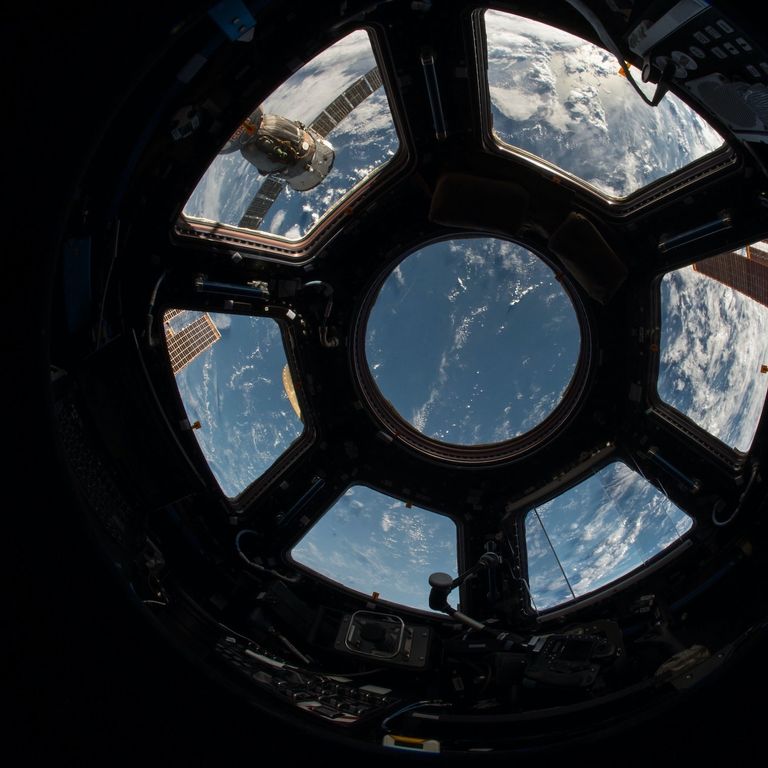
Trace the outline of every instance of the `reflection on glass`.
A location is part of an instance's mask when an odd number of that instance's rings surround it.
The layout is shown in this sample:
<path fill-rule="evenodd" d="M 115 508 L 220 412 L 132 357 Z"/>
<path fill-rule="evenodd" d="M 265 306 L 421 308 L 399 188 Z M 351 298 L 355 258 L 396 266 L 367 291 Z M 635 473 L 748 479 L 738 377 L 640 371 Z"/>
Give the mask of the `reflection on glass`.
<path fill-rule="evenodd" d="M 303 432 L 303 424 L 289 398 L 290 393 L 284 385 L 284 372 L 287 362 L 279 327 L 276 321 L 261 317 L 249 317 L 171 310 L 165 316 L 166 337 L 171 359 L 178 348 L 173 340 L 180 337 L 190 340 L 190 352 L 179 355 L 183 366 L 174 365 L 177 386 L 189 421 L 203 453 L 223 492 L 229 497 L 235 497 L 266 471 Z M 215 327 L 217 334 L 210 334 L 204 329 L 209 323 Z M 190 329 L 202 328 L 204 333 L 186 333 Z"/>
<path fill-rule="evenodd" d="M 619 71 L 617 59 L 605 50 L 561 30 L 504 12 L 486 11 L 485 20 L 487 38 L 488 76 L 494 133 L 504 142 L 539 156 L 613 196 L 624 197 L 655 180 L 680 169 L 722 145 L 722 138 L 684 103 L 669 93 L 656 108 L 646 105 Z"/>
<path fill-rule="evenodd" d="M 717 256 L 665 275 L 661 284 L 661 329 L 659 373 L 657 387 L 659 397 L 714 436 L 735 449 L 746 452 L 752 444 L 763 409 L 768 388 L 768 248 L 765 243 L 756 243 L 746 249 Z"/>
<path fill-rule="evenodd" d="M 182 212 L 187 216 L 258 230 L 294 240 L 302 238 L 343 196 L 388 161 L 397 151 L 398 139 L 368 34 L 357 30 L 322 52 L 291 76 L 256 109 L 228 141 L 199 182 Z"/>
<path fill-rule="evenodd" d="M 378 591 L 381 599 L 428 611 L 429 575 L 438 571 L 457 575 L 456 528 L 451 518 L 416 507 L 408 508 L 403 502 L 363 486 L 353 486 L 323 516 L 292 551 L 291 556 L 299 563 L 347 587 L 368 595 Z"/>
<path fill-rule="evenodd" d="M 617 462 L 609 465 L 578 485 L 528 513 L 525 522 L 529 586 L 535 608 L 540 611 L 584 595 L 621 577 L 659 553 L 688 531 L 692 520 L 645 479 L 622 463 Z"/>
<path fill-rule="evenodd" d="M 411 254 L 387 277 L 371 312 L 366 330 L 366 357 L 377 386 L 401 416 L 423 434 L 448 443 L 467 445 L 498 443 L 523 434 L 541 423 L 558 405 L 573 376 L 580 351 L 580 332 L 574 306 L 551 270 L 542 260 L 521 246 L 491 237 L 436 242 Z"/>

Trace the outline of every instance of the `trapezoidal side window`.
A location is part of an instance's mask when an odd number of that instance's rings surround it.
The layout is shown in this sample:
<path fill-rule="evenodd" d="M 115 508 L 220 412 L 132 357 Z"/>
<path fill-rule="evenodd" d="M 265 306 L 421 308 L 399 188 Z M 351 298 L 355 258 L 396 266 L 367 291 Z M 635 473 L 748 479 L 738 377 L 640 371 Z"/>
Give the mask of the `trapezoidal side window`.
<path fill-rule="evenodd" d="M 768 241 L 760 241 L 737 250 L 720 254 L 666 274 L 661 281 L 661 327 L 657 392 L 662 401 L 687 417 L 704 430 L 730 447 L 744 453 L 750 450 L 763 411 L 768 390 Z"/>
<path fill-rule="evenodd" d="M 164 315 L 166 345 L 178 389 L 187 417 L 202 452 L 223 493 L 230 498 L 236 497 L 263 474 L 305 433 L 305 429 L 282 339 L 279 324 L 271 318 L 204 313 L 171 308 Z"/>
<path fill-rule="evenodd" d="M 692 520 L 649 482 L 622 462 L 615 462 L 606 466 L 582 482 L 527 513 L 524 524 L 528 567 L 528 581 L 533 607 L 538 611 L 549 609 L 597 590 L 641 567 L 671 545 L 690 529 Z"/>
<path fill-rule="evenodd" d="M 368 596 L 376 592 L 383 600 L 422 610 L 428 610 L 429 587 L 428 580 L 431 573 L 438 571 L 457 575 L 457 532 L 455 523 L 447 516 L 413 506 L 367 487 L 358 485 L 350 487 L 308 532 L 292 550 L 291 557 L 295 562 L 340 584 Z"/>
<path fill-rule="evenodd" d="M 361 30 L 351 33 L 307 62 L 264 100 L 235 131 L 208 168 L 182 210 L 187 219 L 237 226 L 295 241 L 309 234 L 329 211 L 357 186 L 366 183 L 398 152 L 399 140 L 369 35 Z"/>
<path fill-rule="evenodd" d="M 624 198 L 654 181 L 675 172 L 723 146 L 723 138 L 695 112 L 673 94 L 667 94 L 657 107 L 648 106 L 619 72 L 619 64 L 612 54 L 581 38 L 551 26 L 505 12 L 488 10 L 484 15 L 487 44 L 487 71 L 493 134 L 500 145 L 520 149 L 542 159 L 585 182 L 609 197 Z"/>

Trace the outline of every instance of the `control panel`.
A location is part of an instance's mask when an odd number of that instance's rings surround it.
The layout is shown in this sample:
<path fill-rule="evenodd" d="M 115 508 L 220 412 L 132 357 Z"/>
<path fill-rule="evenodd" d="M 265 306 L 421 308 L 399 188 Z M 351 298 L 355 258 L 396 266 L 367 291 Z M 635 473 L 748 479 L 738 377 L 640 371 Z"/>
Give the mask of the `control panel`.
<path fill-rule="evenodd" d="M 413 668 L 424 668 L 427 664 L 432 632 L 428 626 L 406 624 L 399 616 L 368 611 L 358 611 L 353 614 L 348 614 L 343 617 L 336 637 L 335 648 L 345 652 L 368 657 L 377 661 Z"/>
<path fill-rule="evenodd" d="M 665 79 L 670 79 L 685 89 L 693 99 L 714 113 L 741 138 L 748 141 L 768 142 L 768 52 L 743 29 L 719 10 L 703 0 L 681 0 L 664 15 L 656 19 L 643 20 L 627 37 L 630 49 L 644 58 L 647 67 L 652 67 Z"/>
<path fill-rule="evenodd" d="M 216 643 L 216 652 L 224 660 L 261 687 L 268 689 L 282 700 L 311 715 L 339 726 L 349 726 L 374 718 L 382 719 L 400 700 L 391 689 L 358 681 L 347 676 L 316 673 L 295 667 L 253 642 L 227 634 Z"/>

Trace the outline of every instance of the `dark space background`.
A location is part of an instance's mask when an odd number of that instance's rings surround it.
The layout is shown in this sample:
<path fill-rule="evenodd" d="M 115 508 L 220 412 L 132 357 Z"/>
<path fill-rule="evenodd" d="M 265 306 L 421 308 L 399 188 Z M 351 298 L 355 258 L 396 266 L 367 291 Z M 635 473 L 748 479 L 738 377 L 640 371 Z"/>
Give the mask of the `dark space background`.
<path fill-rule="evenodd" d="M 2 718 L 2 751 L 10 765 L 26 765 L 41 759 L 57 765 L 188 763 L 210 765 L 241 759 L 252 765 L 397 762 L 397 753 L 384 760 L 319 742 L 249 708 L 207 678 L 180 655 L 133 610 L 82 523 L 75 497 L 61 466 L 52 423 L 47 367 L 49 312 L 57 240 L 69 195 L 111 112 L 145 69 L 151 51 L 161 45 L 172 5 L 191 12 L 200 2 L 157 4 L 138 2 L 119 7 L 74 2 L 5 8 L 2 27 L 4 117 L 3 206 L 3 365 L 6 394 L 4 447 L 12 462 L 6 465 L 2 520 L 3 584 L 2 635 L 9 640 L 0 687 L 7 699 Z M 589 745 L 555 754 L 522 754 L 503 762 L 560 763 L 563 759 L 624 765 L 657 762 L 667 765 L 683 760 L 759 758 L 764 754 L 765 696 L 768 673 L 764 648 L 757 648 L 721 680 L 680 709 Z"/>

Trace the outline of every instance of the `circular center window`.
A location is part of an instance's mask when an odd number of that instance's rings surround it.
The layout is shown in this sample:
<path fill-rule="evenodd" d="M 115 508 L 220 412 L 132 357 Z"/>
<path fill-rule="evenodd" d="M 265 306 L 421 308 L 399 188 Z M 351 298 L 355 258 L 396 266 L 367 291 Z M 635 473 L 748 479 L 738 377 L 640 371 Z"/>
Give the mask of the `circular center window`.
<path fill-rule="evenodd" d="M 574 375 L 581 347 L 579 322 L 574 305 L 548 265 L 541 258 L 520 245 L 497 238 L 464 238 L 435 242 L 408 255 L 385 279 L 369 315 L 365 338 L 366 363 L 377 386 L 401 418 L 426 437 L 456 445 L 469 446 L 498 443 L 518 438 L 541 424 L 560 404 Z"/>

